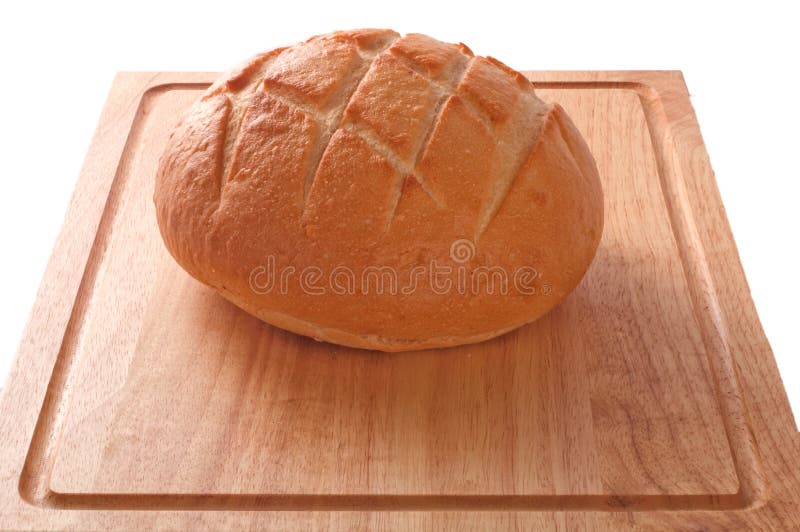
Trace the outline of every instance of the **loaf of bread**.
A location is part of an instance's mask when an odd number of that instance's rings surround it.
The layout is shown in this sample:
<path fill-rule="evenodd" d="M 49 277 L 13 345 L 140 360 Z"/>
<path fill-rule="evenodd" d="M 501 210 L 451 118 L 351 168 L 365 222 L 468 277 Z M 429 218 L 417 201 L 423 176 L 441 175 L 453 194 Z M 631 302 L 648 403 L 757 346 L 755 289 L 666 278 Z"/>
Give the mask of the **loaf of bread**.
<path fill-rule="evenodd" d="M 528 79 L 493 58 L 476 56 L 465 46 L 444 43 L 418 33 L 401 36 L 390 30 L 358 30 L 332 33 L 259 55 L 212 84 L 171 134 L 157 171 L 154 197 L 159 227 L 167 249 L 184 269 L 241 308 L 268 323 L 315 339 L 355 347 L 391 351 L 442 347 L 487 340 L 539 318 L 566 297 L 581 280 L 596 252 L 603 228 L 603 198 L 595 162 L 579 132 L 561 107 L 538 99 Z"/>

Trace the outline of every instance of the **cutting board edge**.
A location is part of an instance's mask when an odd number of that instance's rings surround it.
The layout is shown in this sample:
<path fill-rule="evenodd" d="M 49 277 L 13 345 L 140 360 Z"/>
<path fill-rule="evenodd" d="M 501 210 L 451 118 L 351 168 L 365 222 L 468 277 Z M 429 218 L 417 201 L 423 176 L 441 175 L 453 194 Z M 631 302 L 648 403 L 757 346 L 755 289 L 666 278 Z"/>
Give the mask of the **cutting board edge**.
<path fill-rule="evenodd" d="M 58 342 L 58 331 L 66 331 L 72 314 L 72 308 L 85 268 L 73 268 L 72 275 L 63 267 L 77 256 L 83 258 L 86 265 L 110 188 L 111 182 L 102 183 L 103 173 L 96 170 L 118 163 L 127 140 L 127 132 L 137 115 L 139 106 L 148 93 L 166 90 L 175 86 L 209 83 L 216 75 L 212 73 L 120 73 L 116 78 L 84 166 L 62 230 L 49 263 L 19 350 L 0 401 L 0 424 L 18 421 L 14 426 L 23 429 L 23 435 L 5 448 L 0 465 L 0 474 L 4 484 L 2 508 L 4 515 L 9 515 L 8 509 L 22 511 L 19 496 L 44 508 L 58 507 L 59 496 L 31 476 L 32 469 L 21 470 L 20 464 L 27 454 L 26 442 L 30 442 L 34 428 L 44 417 L 30 418 L 48 388 L 48 376 L 58 372 L 58 349 L 48 351 L 37 334 L 47 330 L 50 346 Z M 632 72 L 526 72 L 536 83 L 569 84 L 591 82 L 612 85 L 629 86 L 644 98 L 655 98 L 660 103 L 667 128 L 656 133 L 672 142 L 682 142 L 681 138 L 700 134 L 681 73 L 676 71 Z M 754 482 L 735 495 L 729 508 L 761 512 L 777 499 L 768 497 L 767 480 L 756 461 L 745 474 Z M 735 253 L 735 245 L 709 165 L 705 164 L 701 173 L 688 173 L 695 181 L 684 186 L 706 186 L 721 209 L 721 218 L 712 220 Z M 781 381 L 771 351 L 756 316 L 757 337 L 748 339 L 762 357 L 769 355 L 768 369 Z M 749 414 L 745 408 L 734 415 L 741 415 L 748 430 L 746 434 L 732 434 L 754 449 L 754 460 L 759 458 Z M 46 353 L 35 360 L 33 386 L 23 388 L 19 375 L 32 371 L 23 367 L 23 361 L 30 362 L 36 351 Z M 724 368 L 730 385 L 735 386 L 745 380 L 742 394 L 753 393 L 747 385 L 751 375 L 738 376 L 735 367 Z M 664 191 L 669 194 L 676 194 L 691 214 L 699 206 L 681 190 Z M 692 243 L 706 244 L 702 227 L 690 228 Z M 716 271 L 701 272 L 704 283 L 712 283 L 707 289 L 713 291 L 714 282 L 721 273 Z M 731 311 L 722 302 L 714 327 L 724 323 Z M 784 404 L 772 405 L 793 419 L 784 393 Z M 738 281 L 747 287 L 741 264 L 737 264 Z M 21 481 L 10 497 L 7 489 L 18 477 Z M 40 441 L 44 448 L 58 443 L 46 437 Z M 630 509 L 623 498 L 618 505 L 607 509 Z M 745 303 L 756 313 L 747 289 Z M 728 340 L 726 333 L 719 332 L 724 343 Z M 12 403 L 12 396 L 18 400 L 18 408 Z M 682 164 L 678 164 L 677 172 L 683 173 Z M 33 467 L 43 465 L 27 460 Z M 453 508 L 469 508 L 458 503 Z M 522 505 L 515 509 L 535 509 Z M 51 313 L 42 313 L 46 305 Z M 544 504 L 541 509 L 555 509 Z M 689 509 L 680 505 L 674 509 Z M 735 360 L 741 368 L 743 361 Z M 79 233 L 83 239 L 73 238 Z"/>

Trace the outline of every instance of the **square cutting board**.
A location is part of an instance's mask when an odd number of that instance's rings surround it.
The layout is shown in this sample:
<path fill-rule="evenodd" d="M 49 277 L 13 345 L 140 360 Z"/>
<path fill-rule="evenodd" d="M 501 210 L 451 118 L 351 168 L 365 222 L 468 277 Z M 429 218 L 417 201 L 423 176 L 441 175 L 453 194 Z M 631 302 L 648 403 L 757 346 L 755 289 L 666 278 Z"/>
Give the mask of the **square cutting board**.
<path fill-rule="evenodd" d="M 561 102 L 587 140 L 598 163 L 606 198 L 606 229 L 595 261 L 577 290 L 547 316 L 526 327 L 485 343 L 448 349 L 392 354 L 363 351 L 316 342 L 258 322 L 188 276 L 169 256 L 159 237 L 151 198 L 156 163 L 172 126 L 217 75 L 210 73 L 122 73 L 115 80 L 0 403 L 0 528 L 127 529 L 171 528 L 380 529 L 465 529 L 800 528 L 800 441 L 772 353 L 758 321 L 683 78 L 679 72 L 528 72 L 543 99 Z"/>

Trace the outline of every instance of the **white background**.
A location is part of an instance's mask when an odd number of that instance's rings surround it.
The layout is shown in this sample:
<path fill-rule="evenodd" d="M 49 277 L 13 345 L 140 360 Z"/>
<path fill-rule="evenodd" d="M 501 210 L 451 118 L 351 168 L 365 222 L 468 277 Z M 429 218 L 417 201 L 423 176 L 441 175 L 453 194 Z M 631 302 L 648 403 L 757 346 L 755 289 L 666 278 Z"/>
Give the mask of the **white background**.
<path fill-rule="evenodd" d="M 174 4 L 143 1 L 89 5 L 77 3 L 3 2 L 0 11 L 0 106 L 0 152 L 3 196 L 0 211 L 0 281 L 0 382 L 4 381 L 115 71 L 127 70 L 223 71 L 257 52 L 301 40 L 313 34 L 354 27 L 390 27 L 401 32 L 422 32 L 446 41 L 465 41 L 477 54 L 492 55 L 518 69 L 681 69 L 687 81 L 756 306 L 776 357 L 795 412 L 800 412 L 798 248 L 800 223 L 798 155 L 800 151 L 798 85 L 799 15 L 765 1 L 739 8 L 732 3 L 668 2 L 594 2 L 581 5 L 557 1 L 505 4 L 496 1 L 450 6 L 433 0 L 392 2 L 377 0 L 359 6 L 333 0 L 316 6 L 308 2 L 261 2 L 250 5 L 228 2 Z"/>

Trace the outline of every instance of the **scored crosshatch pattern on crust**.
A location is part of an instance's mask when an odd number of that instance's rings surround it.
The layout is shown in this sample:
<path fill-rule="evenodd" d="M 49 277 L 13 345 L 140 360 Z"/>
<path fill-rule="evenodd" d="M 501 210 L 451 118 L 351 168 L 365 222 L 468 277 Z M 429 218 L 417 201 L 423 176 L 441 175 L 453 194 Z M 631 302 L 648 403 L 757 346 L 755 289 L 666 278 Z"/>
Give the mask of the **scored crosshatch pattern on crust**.
<path fill-rule="evenodd" d="M 485 183 L 485 196 L 475 208 L 474 241 L 478 240 L 498 211 L 528 155 L 535 147 L 548 106 L 535 97 L 529 84 L 515 72 L 492 58 L 475 57 L 466 46 L 441 43 L 422 35 L 412 34 L 402 37 L 391 32 L 377 33 L 368 40 L 350 35 L 340 36 L 332 52 L 326 51 L 325 71 L 317 77 L 322 80 L 320 88 L 305 79 L 294 62 L 322 51 L 320 41 L 313 39 L 294 48 L 277 50 L 257 57 L 208 96 L 209 100 L 218 99 L 230 109 L 223 121 L 227 123 L 219 178 L 222 196 L 226 184 L 245 168 L 238 164 L 241 131 L 248 121 L 262 120 L 271 108 L 253 104 L 269 97 L 302 114 L 315 124 L 316 140 L 310 156 L 303 186 L 304 203 L 311 193 L 323 159 L 337 131 L 344 129 L 361 139 L 365 146 L 392 166 L 396 172 L 387 204 L 383 206 L 387 231 L 393 220 L 408 177 L 415 179 L 438 207 L 444 206 L 450 190 L 431 184 L 424 174 L 437 175 L 425 157 L 437 130 L 451 113 L 466 112 L 476 128 L 486 130 L 486 138 L 497 137 L 496 145 L 510 156 L 496 158 L 503 166 L 485 168 L 482 174 L 496 177 L 493 183 Z M 399 94 L 411 95 L 420 104 L 409 107 L 407 99 L 396 99 Z M 399 83 L 390 90 L 378 90 Z"/>

